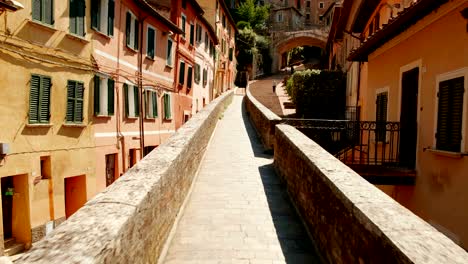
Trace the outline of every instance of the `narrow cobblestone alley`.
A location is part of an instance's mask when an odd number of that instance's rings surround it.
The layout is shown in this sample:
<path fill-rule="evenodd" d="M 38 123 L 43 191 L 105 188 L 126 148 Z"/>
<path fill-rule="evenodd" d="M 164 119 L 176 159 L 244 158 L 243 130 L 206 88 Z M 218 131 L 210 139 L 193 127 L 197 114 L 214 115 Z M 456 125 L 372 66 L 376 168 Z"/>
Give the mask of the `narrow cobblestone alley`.
<path fill-rule="evenodd" d="M 233 102 L 226 110 L 216 129 L 203 161 L 191 195 L 184 210 L 164 260 L 166 264 L 185 263 L 319 263 L 319 259 L 307 234 L 278 179 L 273 167 L 273 157 L 263 153 L 263 148 L 243 109 L 241 96 L 235 96 Z"/>

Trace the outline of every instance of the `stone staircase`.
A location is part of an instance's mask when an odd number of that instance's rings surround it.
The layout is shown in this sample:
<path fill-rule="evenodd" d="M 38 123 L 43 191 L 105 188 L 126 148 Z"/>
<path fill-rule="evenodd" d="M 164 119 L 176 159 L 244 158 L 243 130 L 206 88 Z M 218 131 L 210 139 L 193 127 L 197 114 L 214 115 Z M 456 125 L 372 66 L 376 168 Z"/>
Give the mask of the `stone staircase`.
<path fill-rule="evenodd" d="M 6 256 L 12 256 L 22 252 L 25 250 L 25 246 L 23 243 L 17 242 L 15 238 L 9 238 L 4 241 L 4 249 L 5 247 L 4 254 Z"/>

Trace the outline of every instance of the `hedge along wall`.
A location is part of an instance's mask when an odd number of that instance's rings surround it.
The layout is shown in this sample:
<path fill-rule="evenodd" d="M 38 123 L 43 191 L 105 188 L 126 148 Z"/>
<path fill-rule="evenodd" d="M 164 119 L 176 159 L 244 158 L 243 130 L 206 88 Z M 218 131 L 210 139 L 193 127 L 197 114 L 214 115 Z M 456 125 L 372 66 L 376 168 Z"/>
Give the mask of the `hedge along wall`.
<path fill-rule="evenodd" d="M 346 77 L 344 73 L 340 71 L 305 70 L 296 72 L 291 76 L 287 82 L 286 90 L 292 101 L 296 107 L 296 115 L 298 118 L 321 119 L 344 119 L 345 108 L 346 104 Z"/>
<path fill-rule="evenodd" d="M 220 116 L 233 97 L 233 92 L 231 91 L 219 97 L 194 116 L 166 142 L 154 150 L 105 190 L 86 203 L 83 207 L 45 238 L 39 242 L 28 252 L 14 263 L 65 263 L 69 264 L 78 263 L 156 263 L 177 215 L 191 185 L 213 131 Z"/>

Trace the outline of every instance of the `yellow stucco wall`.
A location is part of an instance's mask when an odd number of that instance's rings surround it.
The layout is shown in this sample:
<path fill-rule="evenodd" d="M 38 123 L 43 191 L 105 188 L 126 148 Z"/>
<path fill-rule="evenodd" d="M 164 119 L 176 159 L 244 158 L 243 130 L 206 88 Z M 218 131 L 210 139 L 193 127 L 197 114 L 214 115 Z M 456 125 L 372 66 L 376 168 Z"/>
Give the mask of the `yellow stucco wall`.
<path fill-rule="evenodd" d="M 416 170 L 418 175 L 413 199 L 414 211 L 464 247 L 468 249 L 468 211 L 466 207 L 468 200 L 468 161 L 466 157 L 449 157 L 426 150 L 435 146 L 435 136 L 436 102 L 437 76 L 465 68 L 465 73 L 468 66 L 468 44 L 467 21 L 461 17 L 460 11 L 468 7 L 468 3 L 464 1 L 450 1 L 377 50 L 369 56 L 368 69 L 368 77 L 364 79 L 361 89 L 362 93 L 363 118 L 367 120 L 375 120 L 375 102 L 377 89 L 388 87 L 389 91 L 388 112 L 388 121 L 400 121 L 400 111 L 401 71 L 409 70 L 411 66 L 420 67 L 418 118 L 418 137 Z M 468 124 L 468 116 L 464 115 L 464 123 Z M 467 138 L 468 134 L 465 130 L 462 138 Z M 465 150 L 468 149 L 468 141 L 465 140 Z M 466 109 L 468 102 L 464 101 Z"/>
<path fill-rule="evenodd" d="M 25 8 L 14 13 L 8 12 L 0 13 L 0 95 L 0 121 L 3 129 L 0 129 L 0 142 L 10 143 L 10 154 L 0 160 L 0 177 L 19 175 L 27 175 L 24 181 L 18 181 L 22 188 L 25 186 L 30 208 L 23 208 L 29 227 L 25 230 L 16 232 L 18 237 L 31 236 L 31 229 L 42 225 L 51 220 L 58 219 L 65 216 L 64 191 L 64 178 L 84 174 L 87 178 L 87 195 L 95 193 L 94 174 L 95 161 L 93 132 L 90 123 L 91 111 L 89 102 L 92 90 L 90 86 L 92 82 L 91 45 L 88 35 L 81 38 L 69 34 L 68 1 L 54 1 L 54 25 L 50 26 L 31 21 L 31 1 L 21 1 Z M 51 77 L 52 83 L 50 105 L 50 126 L 30 126 L 28 121 L 30 84 L 31 74 L 45 75 Z M 83 121 L 82 126 L 67 126 L 65 122 L 67 95 L 67 80 L 82 81 L 85 87 Z M 40 160 L 42 156 L 50 156 L 51 164 L 51 179 L 34 183 L 35 178 L 41 175 Z M 49 196 L 49 181 L 51 181 L 53 192 Z M 15 192 L 21 187 L 15 185 Z M 87 20 L 86 25 L 91 23 Z"/>

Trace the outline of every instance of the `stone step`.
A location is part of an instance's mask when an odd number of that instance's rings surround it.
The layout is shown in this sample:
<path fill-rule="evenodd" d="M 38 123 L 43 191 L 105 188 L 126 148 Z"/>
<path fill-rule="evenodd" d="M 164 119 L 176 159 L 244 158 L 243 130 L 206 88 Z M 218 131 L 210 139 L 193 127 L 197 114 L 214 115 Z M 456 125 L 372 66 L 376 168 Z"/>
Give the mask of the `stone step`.
<path fill-rule="evenodd" d="M 16 243 L 11 246 L 12 247 L 6 248 L 4 252 L 5 256 L 10 256 L 23 252 L 25 249 L 25 245 L 22 243 Z"/>
<path fill-rule="evenodd" d="M 7 238 L 9 239 L 5 239 L 4 242 L 4 248 L 8 248 L 12 246 L 16 243 L 16 239 L 14 238 Z"/>

